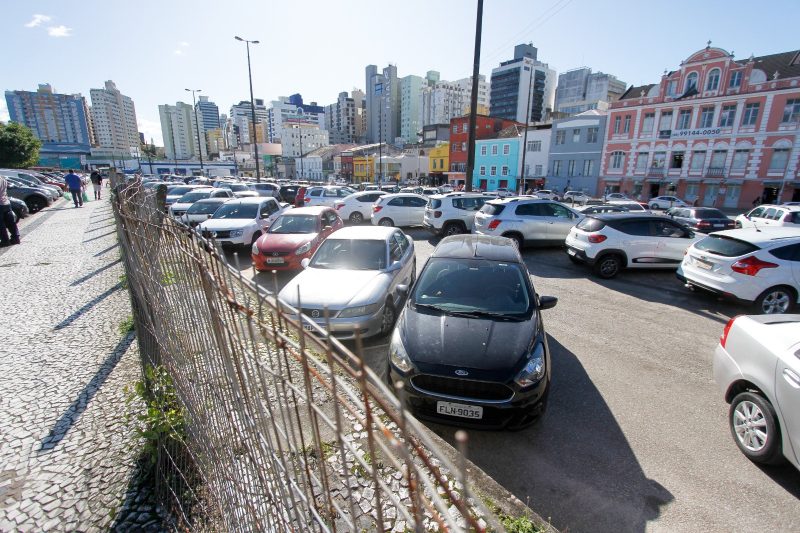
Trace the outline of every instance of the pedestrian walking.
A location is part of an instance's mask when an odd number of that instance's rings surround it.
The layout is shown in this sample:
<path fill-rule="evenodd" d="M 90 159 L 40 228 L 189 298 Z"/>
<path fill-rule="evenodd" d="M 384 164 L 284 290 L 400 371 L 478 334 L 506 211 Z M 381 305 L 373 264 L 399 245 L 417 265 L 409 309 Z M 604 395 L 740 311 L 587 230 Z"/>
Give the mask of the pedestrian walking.
<path fill-rule="evenodd" d="M 101 200 L 102 181 L 102 177 L 100 173 L 96 169 L 90 174 L 90 179 L 93 186 L 94 192 L 94 196 L 95 200 Z"/>
<path fill-rule="evenodd" d="M 11 245 L 20 244 L 20 237 L 15 218 L 7 191 L 8 184 L 7 180 L 4 176 L 0 175 L 0 247 L 6 247 Z"/>
<path fill-rule="evenodd" d="M 64 178 L 66 184 L 72 196 L 75 208 L 82 207 L 83 203 L 82 195 L 83 183 L 82 179 L 76 174 L 75 174 L 73 169 L 70 169 L 68 173 Z"/>

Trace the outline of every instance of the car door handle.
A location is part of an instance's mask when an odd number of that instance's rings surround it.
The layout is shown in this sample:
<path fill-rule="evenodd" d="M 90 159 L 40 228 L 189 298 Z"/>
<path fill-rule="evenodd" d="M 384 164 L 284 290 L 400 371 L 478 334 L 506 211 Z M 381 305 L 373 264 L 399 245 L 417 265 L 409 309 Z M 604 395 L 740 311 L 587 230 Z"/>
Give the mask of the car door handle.
<path fill-rule="evenodd" d="M 789 383 L 789 385 L 796 389 L 800 389 L 800 377 L 795 373 L 789 369 L 784 369 L 783 372 L 784 379 Z"/>

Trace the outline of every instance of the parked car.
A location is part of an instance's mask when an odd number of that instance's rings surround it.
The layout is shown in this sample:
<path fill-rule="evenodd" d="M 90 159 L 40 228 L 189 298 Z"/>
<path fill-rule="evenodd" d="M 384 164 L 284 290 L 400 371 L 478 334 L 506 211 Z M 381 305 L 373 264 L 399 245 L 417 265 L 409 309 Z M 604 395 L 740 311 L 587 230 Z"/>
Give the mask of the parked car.
<path fill-rule="evenodd" d="M 196 226 L 202 222 L 212 217 L 212 216 L 220 206 L 230 200 L 229 198 L 209 198 L 200 200 L 191 205 L 184 214 L 180 217 L 180 221 L 192 227 Z"/>
<path fill-rule="evenodd" d="M 340 200 L 356 192 L 348 187 L 332 186 L 315 186 L 304 189 L 302 197 L 302 204 L 296 202 L 297 207 L 308 206 L 321 205 L 329 207 L 334 207 L 335 201 Z M 298 192 L 298 197 L 302 196 Z"/>
<path fill-rule="evenodd" d="M 534 196 L 538 198 L 547 200 L 558 201 L 560 197 L 556 191 L 549 190 L 545 189 L 541 189 L 534 192 Z"/>
<path fill-rule="evenodd" d="M 754 227 L 774 227 L 787 226 L 796 228 L 800 228 L 800 206 L 774 205 L 765 204 L 757 207 L 744 214 L 738 215 L 735 220 L 735 226 L 739 228 Z"/>
<path fill-rule="evenodd" d="M 26 203 L 20 199 L 10 196 L 9 197 L 11 207 L 16 217 L 17 221 L 27 217 L 29 215 L 30 211 Z"/>
<path fill-rule="evenodd" d="M 667 209 L 671 207 L 688 207 L 688 204 L 679 198 L 672 196 L 658 196 L 651 199 L 648 203 L 649 209 Z"/>
<path fill-rule="evenodd" d="M 243 183 L 224 183 L 219 185 L 220 188 L 226 188 L 230 189 L 233 193 L 235 197 L 240 198 L 251 198 L 258 197 L 259 193 L 252 188 L 251 185 Z"/>
<path fill-rule="evenodd" d="M 606 205 L 611 205 L 623 208 L 625 211 L 632 212 L 644 212 L 649 210 L 648 204 L 631 200 L 609 200 Z"/>
<path fill-rule="evenodd" d="M 166 200 L 166 204 L 168 207 L 183 197 L 186 193 L 201 189 L 211 189 L 211 187 L 204 185 L 189 185 L 183 184 L 170 187 L 167 189 Z"/>
<path fill-rule="evenodd" d="M 265 233 L 252 244 L 251 253 L 254 267 L 259 271 L 276 270 L 296 270 L 301 268 L 301 261 L 306 258 L 310 258 L 325 238 L 343 226 L 342 220 L 334 209 L 322 206 L 290 209 L 278 217 Z"/>
<path fill-rule="evenodd" d="M 490 195 L 501 198 L 506 198 L 516 196 L 515 192 L 506 188 L 498 188 L 493 191 L 488 191 Z"/>
<path fill-rule="evenodd" d="M 229 200 L 219 207 L 210 218 L 200 224 L 199 228 L 204 236 L 215 238 L 223 247 L 236 246 L 251 246 L 286 208 L 280 204 L 274 197 L 255 197 Z"/>
<path fill-rule="evenodd" d="M 180 218 L 188 210 L 191 205 L 200 200 L 210 198 L 220 198 L 229 199 L 234 197 L 233 193 L 230 189 L 224 188 L 212 188 L 205 187 L 192 190 L 186 193 L 169 206 L 169 214 L 175 218 Z"/>
<path fill-rule="evenodd" d="M 787 460 L 796 468 L 800 470 L 800 359 L 797 355 L 800 345 L 800 315 L 785 315 L 780 317 L 760 316 L 738 316 L 731 319 L 725 327 L 713 359 L 713 374 L 726 402 L 730 404 L 728 422 L 733 440 L 744 455 L 753 462 L 764 464 L 776 464 Z"/>
<path fill-rule="evenodd" d="M 581 213 L 557 202 L 545 200 L 512 198 L 487 201 L 475 216 L 474 233 L 508 237 L 515 241 L 521 250 L 526 245 L 563 244 L 572 227 L 583 217 Z"/>
<path fill-rule="evenodd" d="M 575 209 L 585 215 L 593 214 L 610 213 L 624 213 L 628 210 L 621 206 L 609 204 L 601 204 L 599 205 L 587 205 L 575 207 Z"/>
<path fill-rule="evenodd" d="M 407 193 L 399 193 L 395 194 L 389 194 L 382 196 L 373 204 L 372 211 L 372 225 L 404 227 L 407 226 L 421 226 L 423 223 L 426 205 L 428 204 L 428 199 L 422 195 Z"/>
<path fill-rule="evenodd" d="M 392 194 L 397 193 L 401 190 L 400 189 L 397 185 L 391 184 L 382 184 L 381 186 L 380 184 L 380 189 L 388 194 Z"/>
<path fill-rule="evenodd" d="M 707 233 L 734 228 L 734 221 L 730 219 L 718 209 L 703 207 L 692 208 L 676 207 L 668 209 L 665 213 L 676 221 L 684 225 L 697 232 Z"/>
<path fill-rule="evenodd" d="M 300 187 L 296 185 L 285 184 L 280 186 L 279 192 L 281 200 L 295 206 L 295 201 L 297 192 Z"/>
<path fill-rule="evenodd" d="M 699 237 L 689 229 L 664 216 L 648 214 L 612 214 L 589 215 L 572 228 L 565 241 L 567 254 L 572 262 L 588 264 L 599 277 L 606 279 L 614 277 L 624 268 L 677 268 L 683 258 L 687 248 Z"/>
<path fill-rule="evenodd" d="M 262 182 L 260 183 L 255 183 L 251 184 L 251 188 L 260 196 L 271 196 L 276 198 L 280 201 L 281 200 L 280 191 L 280 187 L 277 183 L 271 182 Z"/>
<path fill-rule="evenodd" d="M 351 194 L 340 200 L 335 201 L 334 206 L 341 218 L 348 221 L 353 224 L 360 224 L 371 218 L 373 203 L 377 201 L 380 197 L 388 194 L 378 190 L 372 190 L 370 191 L 363 191 Z"/>
<path fill-rule="evenodd" d="M 531 277 L 514 242 L 506 238 L 481 235 L 458 235 L 444 238 L 433 251 L 401 312 L 390 342 L 388 372 L 390 383 L 404 382 L 407 405 L 417 416 L 452 423 L 519 429 L 536 421 L 545 412 L 551 379 L 550 353 L 540 311 L 557 305 L 557 298 L 537 295 L 531 283 Z"/>
<path fill-rule="evenodd" d="M 481 194 L 450 193 L 450 194 L 430 196 L 424 212 L 423 227 L 434 234 L 442 234 L 446 236 L 472 232 L 475 215 L 490 198 Z"/>
<path fill-rule="evenodd" d="M 622 193 L 616 192 L 612 192 L 614 193 L 609 193 L 604 195 L 604 199 L 607 201 L 617 200 L 622 201 L 634 201 L 626 195 Z"/>
<path fill-rule="evenodd" d="M 325 328 L 324 308 L 328 309 L 331 335 L 341 339 L 354 338 L 357 332 L 362 338 L 390 333 L 405 295 L 398 285 L 407 287 L 413 284 L 415 277 L 415 253 L 413 240 L 397 228 L 363 226 L 350 226 L 339 230 L 329 236 L 319 247 L 311 259 L 302 262 L 305 269 L 288 283 L 277 296 L 281 302 L 296 308 L 301 305 L 301 312 Z M 298 286 L 300 290 L 300 302 L 298 302 Z"/>
<path fill-rule="evenodd" d="M 58 200 L 59 197 L 63 195 L 62 191 L 56 187 L 47 185 L 38 180 L 26 176 L 22 176 L 16 173 L 9 173 L 7 174 L 3 174 L 7 179 L 8 182 L 19 186 L 32 188 L 37 190 L 42 194 L 48 197 L 51 202 Z"/>
<path fill-rule="evenodd" d="M 712 233 L 689 248 L 677 272 L 678 277 L 690 288 L 701 289 L 755 307 L 755 311 L 760 314 L 789 313 L 797 303 L 800 292 L 800 234 L 794 228 L 775 228 L 765 231 L 754 228 L 743 228 Z"/>
<path fill-rule="evenodd" d="M 571 203 L 586 204 L 591 198 L 589 195 L 581 191 L 567 191 L 564 195 L 562 201 L 566 203 Z"/>
<path fill-rule="evenodd" d="M 423 194 L 423 188 L 419 186 L 408 186 L 410 187 L 405 187 L 401 188 L 398 192 L 406 193 Z"/>
<path fill-rule="evenodd" d="M 7 194 L 11 197 L 16 198 L 24 202 L 31 214 L 35 213 L 49 206 L 53 203 L 53 198 L 49 195 L 43 189 L 29 186 L 23 182 L 17 181 L 13 178 L 8 178 Z"/>
<path fill-rule="evenodd" d="M 427 187 L 423 189 L 421 194 L 425 196 L 431 196 L 435 195 L 442 194 L 442 193 L 439 188 L 431 187 Z"/>

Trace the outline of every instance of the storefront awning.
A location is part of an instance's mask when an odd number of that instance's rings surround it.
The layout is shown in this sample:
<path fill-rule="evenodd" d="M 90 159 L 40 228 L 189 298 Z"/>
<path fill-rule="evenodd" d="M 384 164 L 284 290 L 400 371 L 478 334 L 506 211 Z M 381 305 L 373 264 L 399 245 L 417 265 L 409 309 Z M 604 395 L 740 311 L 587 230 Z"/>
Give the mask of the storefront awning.
<path fill-rule="evenodd" d="M 611 178 L 603 178 L 602 181 L 606 183 L 619 183 L 621 180 L 622 179 L 618 177 L 615 177 Z"/>
<path fill-rule="evenodd" d="M 764 186 L 773 187 L 779 187 L 783 184 L 783 180 L 765 180 L 763 183 Z"/>

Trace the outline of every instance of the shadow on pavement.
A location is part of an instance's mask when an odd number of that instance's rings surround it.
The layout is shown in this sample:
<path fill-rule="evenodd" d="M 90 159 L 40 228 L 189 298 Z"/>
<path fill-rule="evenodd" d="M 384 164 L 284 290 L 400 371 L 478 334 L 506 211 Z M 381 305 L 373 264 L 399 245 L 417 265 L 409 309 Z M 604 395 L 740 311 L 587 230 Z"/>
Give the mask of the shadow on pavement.
<path fill-rule="evenodd" d="M 780 465 L 755 465 L 767 475 L 776 483 L 794 497 L 800 500 L 800 472 L 787 462 Z"/>
<path fill-rule="evenodd" d="M 576 357 L 556 340 L 547 336 L 552 355 L 553 375 L 548 410 L 542 420 L 529 429 L 519 432 L 470 431 L 469 436 L 468 457 L 512 493 L 560 530 L 575 532 L 617 531 L 644 532 L 649 522 L 659 516 L 663 507 L 674 499 L 673 495 L 655 480 L 647 478 L 612 412 Z M 455 446 L 454 434 L 457 428 L 427 423 L 431 428 Z"/>
<path fill-rule="evenodd" d="M 60 330 L 72 324 L 76 320 L 90 309 L 112 294 L 116 291 L 122 289 L 122 283 L 118 283 L 105 291 L 88 302 L 61 322 L 54 326 L 54 330 Z"/>
<path fill-rule="evenodd" d="M 97 257 L 106 253 L 118 247 L 119 243 L 117 242 L 108 247 L 93 255 L 93 257 Z"/>
<path fill-rule="evenodd" d="M 107 236 L 116 234 L 116 230 L 96 236 L 93 237 L 82 241 L 82 243 L 87 243 Z"/>
<path fill-rule="evenodd" d="M 121 262 L 121 259 L 116 259 L 116 260 L 103 266 L 88 274 L 74 281 L 70 285 L 70 287 L 74 287 L 90 279 L 108 269 L 116 265 Z"/>

